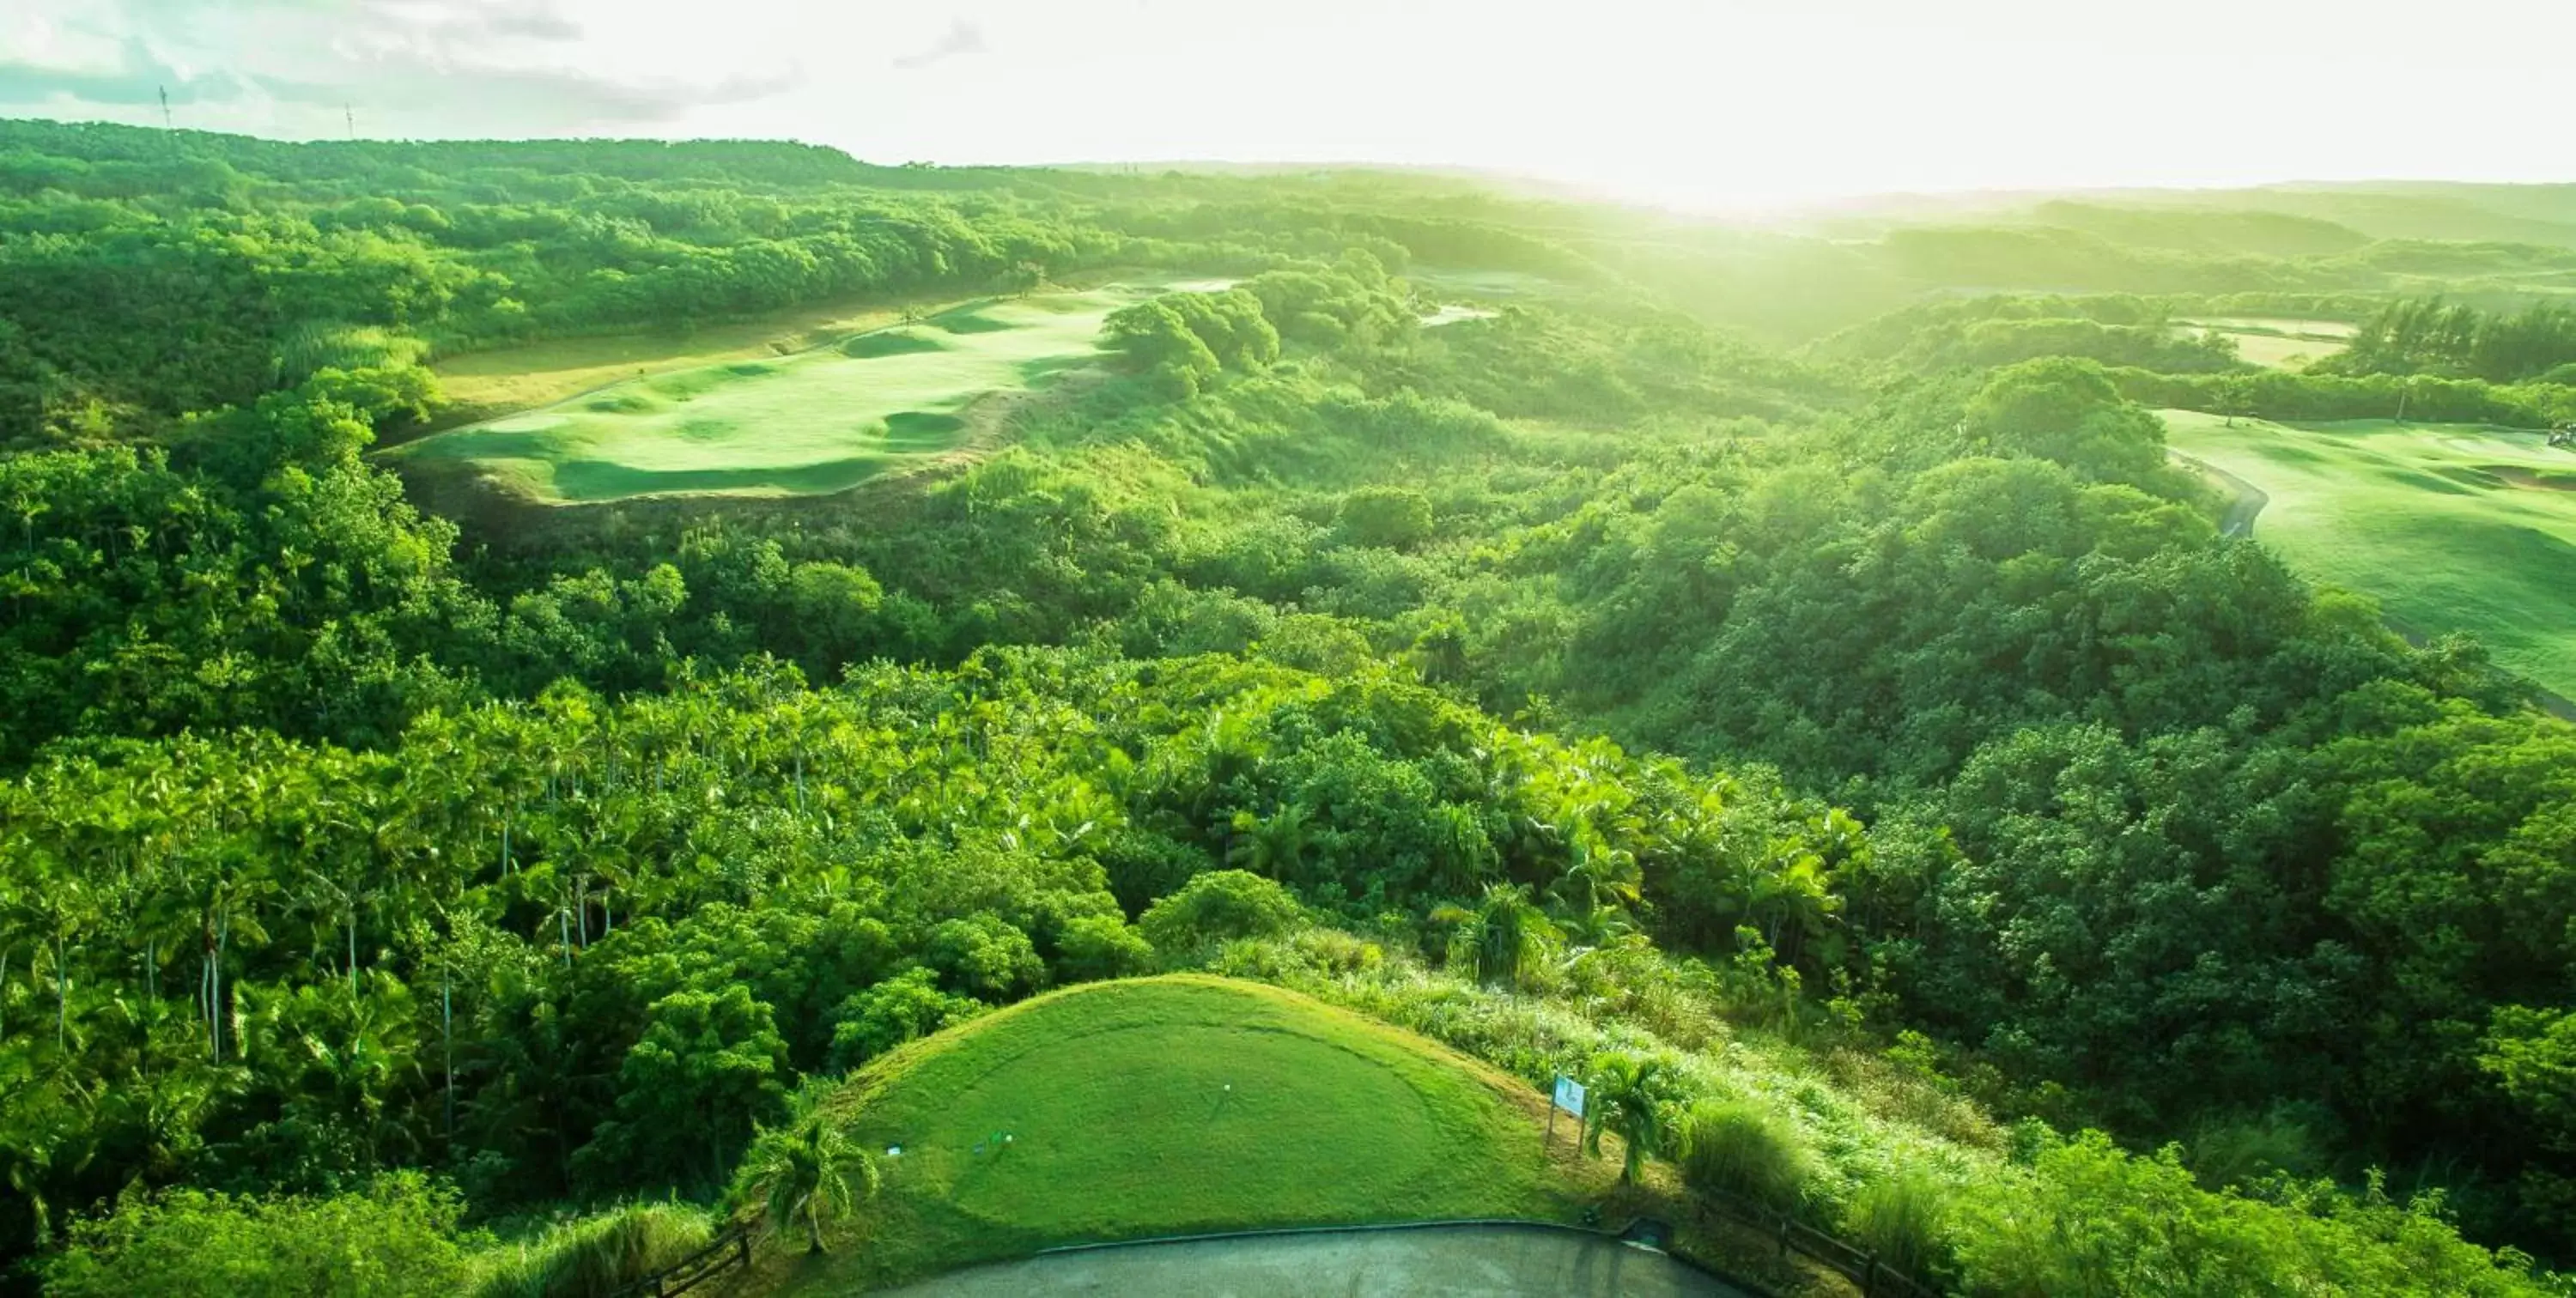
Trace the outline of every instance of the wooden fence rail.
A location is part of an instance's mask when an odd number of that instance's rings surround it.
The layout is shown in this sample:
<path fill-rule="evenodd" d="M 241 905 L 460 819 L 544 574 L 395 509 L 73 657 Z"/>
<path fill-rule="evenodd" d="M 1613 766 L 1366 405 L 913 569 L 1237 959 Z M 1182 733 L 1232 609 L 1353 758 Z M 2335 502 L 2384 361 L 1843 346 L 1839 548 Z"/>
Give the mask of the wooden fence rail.
<path fill-rule="evenodd" d="M 1712 1210 L 1773 1236 L 1783 1257 L 1795 1251 L 1845 1275 L 1860 1286 L 1866 1298 L 1944 1298 L 1941 1291 L 1880 1260 L 1874 1252 L 1865 1250 L 1817 1229 L 1790 1215 L 1727 1194 L 1706 1194 L 1700 1200 Z"/>
<path fill-rule="evenodd" d="M 750 1267 L 753 1226 L 745 1224 L 733 1227 L 722 1233 L 701 1250 L 662 1270 L 637 1281 L 616 1292 L 618 1298 L 675 1298 L 729 1270 Z"/>

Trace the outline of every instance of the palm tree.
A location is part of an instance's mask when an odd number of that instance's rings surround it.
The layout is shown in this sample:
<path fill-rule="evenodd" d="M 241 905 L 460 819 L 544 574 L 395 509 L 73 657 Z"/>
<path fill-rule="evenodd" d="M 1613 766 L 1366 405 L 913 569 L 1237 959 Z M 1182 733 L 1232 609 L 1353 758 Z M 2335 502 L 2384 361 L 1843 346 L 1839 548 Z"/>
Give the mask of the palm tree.
<path fill-rule="evenodd" d="M 1601 1134 L 1605 1129 L 1619 1135 L 1625 1146 L 1621 1183 L 1633 1184 L 1646 1159 L 1664 1153 L 1669 1133 L 1668 1112 L 1675 1097 L 1672 1081 L 1658 1060 L 1642 1060 L 1626 1054 L 1608 1053 L 1595 1058 L 1587 1096 L 1591 1122 L 1587 1134 L 1587 1150 L 1597 1158 Z"/>
<path fill-rule="evenodd" d="M 1490 985 L 1517 986 L 1528 969 L 1542 958 L 1555 933 L 1545 916 L 1531 900 L 1527 885 L 1489 883 L 1475 908 L 1443 907 L 1433 913 L 1434 920 L 1458 924 L 1455 940 L 1471 959 L 1478 982 Z"/>
<path fill-rule="evenodd" d="M 1567 907 L 1587 915 L 1609 907 L 1627 908 L 1639 904 L 1642 898 L 1642 874 L 1633 852 L 1612 846 L 1587 816 L 1578 816 L 1558 830 L 1568 847 L 1569 860 L 1554 889 Z"/>
<path fill-rule="evenodd" d="M 759 1126 L 736 1183 L 736 1201 L 760 1201 L 774 1229 L 802 1220 L 808 1233 L 809 1255 L 825 1252 L 822 1229 L 825 1216 L 848 1211 L 873 1198 L 882 1182 L 875 1161 L 820 1108 L 818 1088 L 805 1088 L 792 1097 L 789 1120 L 782 1127 Z"/>
<path fill-rule="evenodd" d="M 62 867 L 61 858 L 27 834 L 11 837 L 7 849 L 37 863 L 42 883 L 9 900 L 8 912 L 0 918 L 12 935 L 22 934 L 37 952 L 51 955 L 57 1002 L 57 1052 L 67 1049 L 68 1000 L 71 981 L 71 959 L 80 939 L 93 924 L 97 907 L 91 888 L 81 875 Z"/>
<path fill-rule="evenodd" d="M 1227 863 L 1273 879 L 1295 879 L 1308 841 L 1307 828 L 1312 810 L 1302 803 L 1291 801 L 1266 820 L 1259 819 L 1248 811 L 1237 811 L 1231 823 L 1238 837 L 1227 851 Z"/>

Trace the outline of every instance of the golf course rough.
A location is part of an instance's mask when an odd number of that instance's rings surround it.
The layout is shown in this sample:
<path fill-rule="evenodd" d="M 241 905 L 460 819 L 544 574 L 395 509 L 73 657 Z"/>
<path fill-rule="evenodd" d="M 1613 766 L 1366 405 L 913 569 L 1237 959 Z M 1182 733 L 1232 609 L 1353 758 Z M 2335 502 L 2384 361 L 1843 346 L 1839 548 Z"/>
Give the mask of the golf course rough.
<path fill-rule="evenodd" d="M 1277 988 L 1193 974 L 1089 984 L 1039 997 L 906 1047 L 866 1068 L 836 1102 L 862 1145 L 879 1155 L 885 1183 L 864 1240 L 819 1274 L 800 1275 L 792 1290 L 822 1292 L 853 1279 L 881 1283 L 1057 1245 L 1248 1228 L 1473 1218 L 1570 1219 L 1580 1207 L 1543 1148 L 1537 1097 L 1518 1081 L 1424 1039 Z M 1574 1132 L 1570 1122 L 1556 1139 L 1561 1154 Z"/>
<path fill-rule="evenodd" d="M 850 337 L 785 356 L 731 360 L 629 378 L 545 406 L 430 436 L 386 452 L 394 460 L 462 463 L 521 497 L 541 503 L 583 503 L 662 495 L 786 496 L 840 491 L 891 470 L 933 460 L 957 450 L 967 436 L 966 408 L 988 393 L 1041 386 L 1052 374 L 1096 359 L 1102 322 L 1114 311 L 1167 290 L 1132 284 L 988 302 Z"/>
<path fill-rule="evenodd" d="M 2370 596 L 2405 630 L 2425 636 L 2464 631 L 2485 644 L 2498 664 L 2563 697 L 2576 697 L 2576 454 L 2545 446 L 2545 434 L 2476 426 L 2365 421 L 2295 424 L 2166 410 L 2169 444 L 2174 450 L 2249 483 L 2268 497 L 2251 532 L 2309 578 Z"/>

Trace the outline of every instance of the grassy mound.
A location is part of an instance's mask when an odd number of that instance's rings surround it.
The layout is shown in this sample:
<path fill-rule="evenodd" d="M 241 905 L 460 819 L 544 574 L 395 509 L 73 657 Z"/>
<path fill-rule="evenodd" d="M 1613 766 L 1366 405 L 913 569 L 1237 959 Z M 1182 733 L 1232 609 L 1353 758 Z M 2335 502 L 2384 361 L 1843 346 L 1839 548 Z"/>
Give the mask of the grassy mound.
<path fill-rule="evenodd" d="M 2468 632 L 2489 646 L 2498 662 L 2560 695 L 2576 697 L 2576 492 L 2551 488 L 2576 478 L 2576 455 L 2545 447 L 2542 435 L 2468 426 L 2360 421 L 2291 425 L 2174 411 L 2165 415 L 2173 448 L 2248 482 L 2270 497 L 2252 531 L 2310 577 L 2373 596 L 2401 626 L 2418 633 Z"/>
<path fill-rule="evenodd" d="M 855 1135 L 872 1151 L 900 1145 L 902 1154 L 882 1160 L 884 1187 L 865 1245 L 838 1251 L 794 1279 L 800 1292 L 906 1277 L 1058 1244 L 1240 1228 L 1496 1216 L 1566 1219 L 1575 1209 L 1578 1179 L 1595 1182 L 1616 1170 L 1602 1163 L 1565 1170 L 1543 1149 L 1540 1099 L 1510 1078 L 1416 1036 L 1275 988 L 1197 975 L 1085 985 L 1033 1000 L 915 1044 L 869 1068 L 843 1096 Z M 1562 1158 L 1572 1124 L 1556 1141 Z"/>

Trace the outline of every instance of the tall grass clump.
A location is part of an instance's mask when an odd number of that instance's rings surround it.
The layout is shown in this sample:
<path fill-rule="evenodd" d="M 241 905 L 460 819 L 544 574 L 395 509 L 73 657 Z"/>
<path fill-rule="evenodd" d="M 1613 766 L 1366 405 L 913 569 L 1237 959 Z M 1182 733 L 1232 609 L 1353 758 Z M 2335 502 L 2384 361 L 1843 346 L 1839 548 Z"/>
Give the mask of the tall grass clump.
<path fill-rule="evenodd" d="M 636 1203 L 552 1226 L 536 1239 L 497 1251 L 470 1292 L 477 1298 L 603 1298 L 702 1249 L 712 1238 L 716 1225 L 706 1210 L 680 1203 Z"/>
<path fill-rule="evenodd" d="M 1844 1233 L 1893 1268 L 1917 1277 L 1941 1274 L 1949 1269 L 1948 1233 L 1951 1217 L 1951 1186 L 1923 1169 L 1909 1168 L 1863 1184 L 1853 1196 L 1845 1213 Z"/>
<path fill-rule="evenodd" d="M 427 344 L 418 339 L 391 333 L 378 327 L 315 321 L 294 326 L 280 341 L 278 350 L 282 379 L 291 383 L 303 381 L 325 367 L 349 371 L 370 368 L 398 368 L 420 362 L 426 356 Z"/>
<path fill-rule="evenodd" d="M 1819 1159 L 1796 1124 L 1776 1109 L 1748 1098 L 1706 1102 L 1689 1111 L 1681 1129 L 1681 1167 L 1685 1182 L 1697 1191 L 1731 1195 L 1780 1212 L 1796 1209 L 1819 1170 Z"/>

